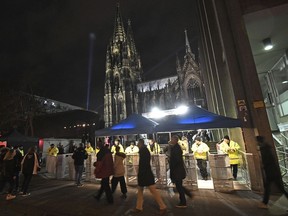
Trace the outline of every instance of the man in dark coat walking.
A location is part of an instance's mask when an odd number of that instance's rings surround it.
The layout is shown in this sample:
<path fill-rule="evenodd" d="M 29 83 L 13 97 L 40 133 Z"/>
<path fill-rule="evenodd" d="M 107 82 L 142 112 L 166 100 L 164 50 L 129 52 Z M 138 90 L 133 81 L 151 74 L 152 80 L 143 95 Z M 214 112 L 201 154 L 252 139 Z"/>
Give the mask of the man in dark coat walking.
<path fill-rule="evenodd" d="M 271 183 L 274 182 L 275 184 L 278 188 L 286 197 L 288 200 L 288 194 L 285 190 L 282 183 L 281 178 L 282 177 L 277 175 L 277 165 L 270 146 L 267 142 L 266 144 L 264 137 L 260 136 L 256 136 L 256 140 L 260 149 L 262 162 L 264 171 L 265 178 L 264 179 L 264 193 L 263 200 L 258 207 L 264 209 L 268 209 L 268 204 L 269 200 Z"/>
<path fill-rule="evenodd" d="M 143 211 L 143 195 L 144 187 L 148 187 L 155 200 L 159 206 L 160 210 L 160 215 L 164 215 L 166 213 L 167 209 L 167 208 L 161 197 L 159 192 L 157 191 L 155 183 L 154 176 L 152 172 L 150 163 L 151 157 L 150 153 L 146 146 L 145 147 L 144 141 L 143 139 L 139 139 L 138 143 L 139 151 L 139 169 L 137 178 L 138 180 L 138 187 L 137 202 L 136 207 L 134 210 L 135 213 L 139 213 Z"/>
<path fill-rule="evenodd" d="M 79 146 L 74 152 L 72 156 L 73 160 L 74 158 L 75 174 L 75 181 L 77 186 L 80 187 L 84 185 L 81 182 L 82 175 L 84 168 L 84 162 L 88 157 L 88 155 L 85 149 L 84 148 L 84 144 L 82 143 L 80 143 Z"/>
<path fill-rule="evenodd" d="M 179 139 L 177 135 L 173 136 L 172 137 L 170 143 L 171 144 L 170 148 L 170 177 L 173 183 L 175 183 L 176 188 L 179 194 L 180 203 L 175 207 L 180 208 L 186 208 L 187 206 L 185 194 L 191 198 L 192 196 L 191 192 L 183 186 L 183 180 L 186 176 L 186 171 L 184 165 L 183 157 L 182 154 L 182 150 L 179 144 L 178 143 Z"/>

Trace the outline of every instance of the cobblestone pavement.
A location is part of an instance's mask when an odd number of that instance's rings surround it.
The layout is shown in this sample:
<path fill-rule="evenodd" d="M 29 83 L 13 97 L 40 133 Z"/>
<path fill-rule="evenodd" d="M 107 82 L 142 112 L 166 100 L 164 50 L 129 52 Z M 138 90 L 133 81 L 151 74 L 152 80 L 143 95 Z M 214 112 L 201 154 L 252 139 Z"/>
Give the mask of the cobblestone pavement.
<path fill-rule="evenodd" d="M 6 201 L 4 194 L 0 195 L 0 216 L 93 216 L 99 215 L 104 216 L 126 216 L 133 215 L 131 211 L 135 206 L 136 200 L 136 187 L 128 187 L 128 195 L 127 199 L 121 198 L 121 193 L 119 187 L 114 195 L 114 204 L 108 204 L 105 199 L 105 194 L 99 202 L 93 196 L 97 191 L 99 187 L 99 183 L 84 183 L 84 187 L 76 187 L 72 181 L 58 180 L 47 178 L 43 175 L 33 176 L 30 188 L 31 195 L 26 197 L 19 195 L 14 200 Z M 227 216 L 245 216 L 288 215 L 288 202 L 285 198 L 277 196 L 272 197 L 273 200 L 270 204 L 270 208 L 267 210 L 256 208 L 261 198 L 261 196 L 250 191 L 236 191 L 233 193 L 220 193 L 213 190 L 200 190 L 193 191 L 193 199 L 187 199 L 188 208 L 184 209 L 178 209 L 174 207 L 179 201 L 177 192 L 176 194 L 172 188 L 159 190 L 168 208 L 167 215 L 171 216 L 178 215 L 184 216 L 188 215 L 207 216 Z M 144 197 L 144 211 L 138 215 L 145 216 L 158 215 L 158 207 L 148 190 L 145 190 Z"/>

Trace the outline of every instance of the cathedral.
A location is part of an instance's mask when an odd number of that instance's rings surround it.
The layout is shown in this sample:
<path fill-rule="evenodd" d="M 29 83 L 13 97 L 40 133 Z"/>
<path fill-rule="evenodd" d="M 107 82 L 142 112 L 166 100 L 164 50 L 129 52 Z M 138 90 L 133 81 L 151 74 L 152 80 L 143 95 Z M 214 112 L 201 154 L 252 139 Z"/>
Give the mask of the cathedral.
<path fill-rule="evenodd" d="M 115 21 L 113 34 L 107 48 L 106 57 L 104 109 L 104 115 L 105 127 L 108 127 L 124 119 L 133 113 L 145 113 L 150 112 L 152 107 L 157 107 L 163 110 L 167 110 L 175 108 L 181 104 L 189 105 L 194 104 L 203 107 L 207 106 L 206 101 L 204 84 L 202 75 L 191 49 L 186 30 L 185 33 L 185 53 L 182 65 L 177 55 L 176 60 L 176 67 L 175 76 L 166 77 L 164 78 L 147 82 L 142 82 L 143 72 L 139 53 L 137 53 L 136 46 L 134 39 L 130 20 L 128 20 L 127 30 L 125 30 L 119 7 L 117 4 Z"/>

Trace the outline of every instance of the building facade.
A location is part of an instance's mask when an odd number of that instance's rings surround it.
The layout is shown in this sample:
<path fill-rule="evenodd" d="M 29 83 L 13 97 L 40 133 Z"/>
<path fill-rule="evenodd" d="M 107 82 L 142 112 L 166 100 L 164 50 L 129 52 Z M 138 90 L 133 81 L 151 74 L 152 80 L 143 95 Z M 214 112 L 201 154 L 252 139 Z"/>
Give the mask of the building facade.
<path fill-rule="evenodd" d="M 107 48 L 106 59 L 106 76 L 105 85 L 104 108 L 104 119 L 106 127 L 113 125 L 133 113 L 143 113 L 150 112 L 153 106 L 163 110 L 172 109 L 177 107 L 177 105 L 186 105 L 195 104 L 206 108 L 206 99 L 203 78 L 194 54 L 192 53 L 187 34 L 185 30 L 185 54 L 182 62 L 177 55 L 176 62 L 175 76 L 167 77 L 146 82 L 142 82 L 143 69 L 142 71 L 140 56 L 137 52 L 130 21 L 128 21 L 128 26 L 127 31 L 125 31 L 118 4 L 113 35 Z"/>

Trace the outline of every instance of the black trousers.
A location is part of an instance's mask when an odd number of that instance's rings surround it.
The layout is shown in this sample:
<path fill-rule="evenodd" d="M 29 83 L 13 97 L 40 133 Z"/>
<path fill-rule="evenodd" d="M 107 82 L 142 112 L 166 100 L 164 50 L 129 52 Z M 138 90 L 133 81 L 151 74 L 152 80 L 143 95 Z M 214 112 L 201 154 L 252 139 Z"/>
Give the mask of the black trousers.
<path fill-rule="evenodd" d="M 182 179 L 178 179 L 173 181 L 175 184 L 177 190 L 179 194 L 180 204 L 186 205 L 186 199 L 185 194 L 190 197 L 192 196 L 190 191 L 183 186 L 183 181 Z"/>
<path fill-rule="evenodd" d="M 234 179 L 238 178 L 237 177 L 238 169 L 238 164 L 232 164 L 230 165 Z"/>
<path fill-rule="evenodd" d="M 14 181 L 13 176 L 9 176 L 9 177 L 1 175 L 0 178 L 0 192 L 2 192 L 7 182 L 9 183 L 8 193 L 11 194 L 13 190 L 15 182 L 15 179 Z"/>
<path fill-rule="evenodd" d="M 207 168 L 207 161 L 203 159 L 197 159 L 197 165 L 200 170 L 200 175 L 201 173 L 202 178 L 206 178 L 208 177 Z"/>
<path fill-rule="evenodd" d="M 21 190 L 24 194 L 27 193 L 28 188 L 32 178 L 32 174 L 22 174 L 24 175 L 24 179 L 23 181 Z"/>
<path fill-rule="evenodd" d="M 113 198 L 111 189 L 109 183 L 109 177 L 105 177 L 107 178 L 102 178 L 101 183 L 101 184 L 100 188 L 96 197 L 98 198 L 96 199 L 100 199 L 103 193 L 104 192 L 105 192 L 108 203 L 113 203 Z"/>
<path fill-rule="evenodd" d="M 112 180 L 111 181 L 112 193 L 114 193 L 116 189 L 119 182 L 120 182 L 120 186 L 122 194 L 126 194 L 127 193 L 127 189 L 126 185 L 125 178 L 124 176 L 116 177 L 113 176 Z"/>

